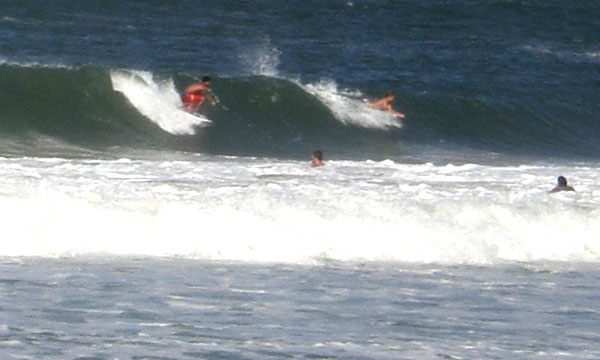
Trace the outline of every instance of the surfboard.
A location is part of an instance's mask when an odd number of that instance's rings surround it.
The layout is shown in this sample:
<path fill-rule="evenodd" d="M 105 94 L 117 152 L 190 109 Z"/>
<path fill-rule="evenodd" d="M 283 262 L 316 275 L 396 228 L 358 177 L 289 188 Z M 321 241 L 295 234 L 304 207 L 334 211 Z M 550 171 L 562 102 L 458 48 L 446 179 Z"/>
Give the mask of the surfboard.
<path fill-rule="evenodd" d="M 212 123 L 212 121 L 203 115 L 199 113 L 190 113 L 184 110 L 181 110 L 182 115 L 180 115 L 195 124 L 205 123 L 206 124 Z"/>

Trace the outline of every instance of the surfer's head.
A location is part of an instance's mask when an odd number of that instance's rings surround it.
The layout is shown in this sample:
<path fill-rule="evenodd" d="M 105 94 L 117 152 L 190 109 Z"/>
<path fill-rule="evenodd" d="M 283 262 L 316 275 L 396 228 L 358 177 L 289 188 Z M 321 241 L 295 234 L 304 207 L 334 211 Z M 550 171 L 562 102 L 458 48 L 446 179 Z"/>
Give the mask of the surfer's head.
<path fill-rule="evenodd" d="M 565 177 L 561 176 L 559 176 L 557 180 L 559 186 L 567 186 L 567 179 Z"/>
<path fill-rule="evenodd" d="M 202 78 L 202 82 L 205 83 L 210 83 L 211 79 L 209 76 L 205 76 Z"/>
<path fill-rule="evenodd" d="M 387 98 L 394 99 L 396 95 L 395 92 L 391 91 L 390 91 L 386 93 L 385 92 L 384 98 Z"/>

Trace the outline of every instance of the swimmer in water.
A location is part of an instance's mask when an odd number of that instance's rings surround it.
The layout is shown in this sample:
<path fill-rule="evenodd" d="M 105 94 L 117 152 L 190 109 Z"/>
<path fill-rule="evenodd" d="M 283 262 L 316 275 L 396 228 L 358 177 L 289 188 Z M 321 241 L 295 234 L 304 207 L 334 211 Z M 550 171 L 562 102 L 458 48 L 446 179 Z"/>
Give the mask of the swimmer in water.
<path fill-rule="evenodd" d="M 322 160 L 323 160 L 323 155 L 322 151 L 318 150 L 315 150 L 312 155 L 311 166 L 312 167 L 316 167 L 323 166 L 324 164 Z"/>
<path fill-rule="evenodd" d="M 559 176 L 557 180 L 557 186 L 549 192 L 552 193 L 563 191 L 575 191 L 573 187 L 568 185 L 567 184 L 567 180 L 564 176 Z"/>

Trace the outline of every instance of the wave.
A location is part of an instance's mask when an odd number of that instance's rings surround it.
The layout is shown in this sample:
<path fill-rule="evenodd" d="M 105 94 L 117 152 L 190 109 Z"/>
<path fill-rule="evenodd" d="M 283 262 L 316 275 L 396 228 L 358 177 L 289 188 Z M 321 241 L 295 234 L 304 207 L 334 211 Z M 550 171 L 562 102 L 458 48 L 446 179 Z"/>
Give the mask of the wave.
<path fill-rule="evenodd" d="M 341 109 L 351 103 L 353 107 L 364 106 L 359 99 L 352 99 L 343 94 L 327 94 L 327 90 L 303 85 L 296 81 L 264 76 L 252 76 L 216 79 L 214 91 L 222 101 L 218 107 L 205 106 L 203 110 L 205 116 L 215 121 L 210 125 L 188 115 L 180 109 L 179 92 L 188 84 L 197 80 L 196 76 L 184 73 L 156 74 L 145 71 L 91 67 L 39 66 L 35 64 L 0 63 L 0 121 L 0 136 L 45 136 L 69 144 L 91 148 L 119 146 L 135 148 L 154 148 L 247 156 L 305 156 L 306 151 L 316 147 L 329 147 L 339 149 L 367 146 L 369 141 L 349 142 L 350 134 L 357 136 L 361 133 L 360 127 L 376 130 L 384 127 L 367 118 L 385 119 L 388 115 L 365 111 L 362 122 L 356 114 L 345 115 Z M 328 96 L 336 96 L 339 102 L 321 101 Z"/>
<path fill-rule="evenodd" d="M 199 77 L 188 73 L 155 74 L 150 72 L 89 66 L 79 67 L 54 66 L 0 62 L 0 140 L 4 149 L 9 139 L 19 138 L 21 146 L 31 140 L 31 149 L 36 149 L 40 136 L 87 149 L 119 147 L 155 149 L 241 156 L 258 156 L 304 158 L 307 152 L 319 148 L 334 156 L 356 158 L 398 158 L 414 152 L 418 153 L 423 145 L 436 148 L 443 152 L 452 148 L 539 155 L 587 155 L 600 149 L 600 143 L 595 135 L 596 117 L 593 109 L 573 103 L 540 101 L 540 94 L 529 97 L 513 97 L 510 92 L 491 95 L 461 93 L 400 93 L 394 106 L 408 115 L 402 122 L 387 113 L 371 109 L 364 104 L 363 99 L 377 96 L 368 85 L 341 86 L 334 80 L 324 80 L 307 83 L 283 77 L 271 68 L 264 70 L 275 76 L 255 75 L 213 78 L 213 90 L 220 100 L 219 106 L 204 105 L 202 111 L 213 123 L 207 124 L 190 117 L 179 108 L 179 91 Z"/>

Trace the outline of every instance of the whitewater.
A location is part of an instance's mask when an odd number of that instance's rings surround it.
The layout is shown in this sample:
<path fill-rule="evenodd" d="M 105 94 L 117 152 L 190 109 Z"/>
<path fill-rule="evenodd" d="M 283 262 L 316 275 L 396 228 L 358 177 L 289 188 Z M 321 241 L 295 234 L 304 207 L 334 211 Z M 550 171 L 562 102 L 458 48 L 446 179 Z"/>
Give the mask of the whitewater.
<path fill-rule="evenodd" d="M 511 166 L 404 164 L 391 161 L 328 161 L 324 168 L 310 168 L 308 161 L 288 161 L 179 154 L 177 160 L 132 159 L 88 160 L 0 158 L 0 170 L 4 177 L 2 211 L 5 235 L 20 241 L 3 246 L 1 253 L 6 256 L 71 256 L 96 254 L 170 256 L 207 259 L 308 264 L 329 259 L 344 261 L 395 261 L 421 263 L 472 264 L 499 264 L 518 261 L 597 261 L 600 254 L 598 207 L 600 196 L 595 169 L 588 166 Z M 556 175 L 570 174 L 576 193 L 547 193 L 554 187 Z"/>

